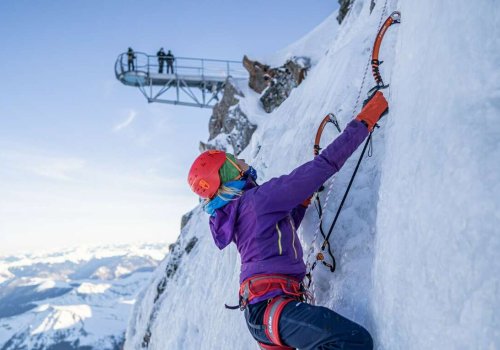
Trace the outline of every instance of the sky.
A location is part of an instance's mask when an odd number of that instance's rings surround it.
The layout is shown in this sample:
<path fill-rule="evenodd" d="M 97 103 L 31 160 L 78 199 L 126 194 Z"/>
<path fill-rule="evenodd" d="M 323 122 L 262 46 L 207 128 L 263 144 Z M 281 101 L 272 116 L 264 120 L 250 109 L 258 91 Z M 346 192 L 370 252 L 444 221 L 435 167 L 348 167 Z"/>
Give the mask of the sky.
<path fill-rule="evenodd" d="M 154 54 L 161 46 L 179 56 L 239 60 L 246 54 L 251 58 L 260 59 L 294 42 L 311 30 L 339 6 L 335 0 L 312 0 L 307 2 L 294 0 L 255 1 L 140 1 L 55 0 L 47 1 L 7 0 L 0 2 L 0 75 L 5 83 L 0 86 L 0 255 L 14 255 L 20 252 L 58 249 L 76 246 L 153 241 L 173 242 L 178 237 L 181 216 L 197 204 L 197 197 L 192 194 L 186 182 L 187 171 L 198 152 L 199 141 L 207 141 L 210 110 L 153 103 L 149 104 L 136 88 L 125 86 L 114 78 L 114 64 L 117 56 L 129 47 Z"/>

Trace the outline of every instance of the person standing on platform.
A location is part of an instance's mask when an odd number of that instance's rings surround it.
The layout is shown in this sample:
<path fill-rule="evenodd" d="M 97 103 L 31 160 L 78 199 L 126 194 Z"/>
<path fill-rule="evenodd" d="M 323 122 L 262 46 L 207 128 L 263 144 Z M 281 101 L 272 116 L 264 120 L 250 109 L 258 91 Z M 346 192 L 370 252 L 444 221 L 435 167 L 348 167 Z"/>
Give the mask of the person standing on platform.
<path fill-rule="evenodd" d="M 131 71 L 135 70 L 135 66 L 134 63 L 135 57 L 136 59 L 135 53 L 131 47 L 129 47 L 127 52 L 128 62 L 128 70 Z"/>
<path fill-rule="evenodd" d="M 168 52 L 165 57 L 166 58 L 167 66 L 167 74 L 169 74 L 169 72 L 173 74 L 174 72 L 174 68 L 173 66 L 175 59 L 174 55 L 171 52 L 171 50 L 168 50 Z"/>
<path fill-rule="evenodd" d="M 157 53 L 159 67 L 159 71 L 158 71 L 160 74 L 163 73 L 163 69 L 165 62 L 166 59 L 166 55 L 163 48 L 161 48 Z"/>

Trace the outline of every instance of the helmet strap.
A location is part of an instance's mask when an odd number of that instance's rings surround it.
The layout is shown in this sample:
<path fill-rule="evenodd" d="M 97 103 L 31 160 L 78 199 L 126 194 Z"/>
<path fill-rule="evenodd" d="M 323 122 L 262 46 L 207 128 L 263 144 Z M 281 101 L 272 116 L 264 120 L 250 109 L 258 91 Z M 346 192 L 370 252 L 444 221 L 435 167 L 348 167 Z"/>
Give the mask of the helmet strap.
<path fill-rule="evenodd" d="M 238 164 L 228 157 L 226 155 L 226 159 L 239 171 L 239 176 L 234 179 L 234 180 L 238 180 L 242 178 L 244 173 L 244 172 L 238 165 Z"/>

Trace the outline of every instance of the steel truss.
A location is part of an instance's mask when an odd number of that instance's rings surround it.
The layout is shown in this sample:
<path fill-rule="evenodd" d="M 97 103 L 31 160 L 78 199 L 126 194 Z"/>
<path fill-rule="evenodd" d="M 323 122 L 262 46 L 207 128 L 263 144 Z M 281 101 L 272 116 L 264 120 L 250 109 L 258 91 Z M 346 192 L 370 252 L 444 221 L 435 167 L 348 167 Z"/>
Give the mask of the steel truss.
<path fill-rule="evenodd" d="M 180 57 L 175 59 L 173 66 L 173 73 L 164 73 L 157 56 L 134 52 L 133 65 L 129 71 L 127 53 L 119 54 L 115 64 L 115 77 L 125 85 L 137 87 L 149 103 L 154 102 L 204 108 L 212 108 L 218 102 L 227 80 L 230 77 L 234 79 L 248 79 L 248 73 L 243 68 L 241 62 L 209 59 L 189 58 Z"/>

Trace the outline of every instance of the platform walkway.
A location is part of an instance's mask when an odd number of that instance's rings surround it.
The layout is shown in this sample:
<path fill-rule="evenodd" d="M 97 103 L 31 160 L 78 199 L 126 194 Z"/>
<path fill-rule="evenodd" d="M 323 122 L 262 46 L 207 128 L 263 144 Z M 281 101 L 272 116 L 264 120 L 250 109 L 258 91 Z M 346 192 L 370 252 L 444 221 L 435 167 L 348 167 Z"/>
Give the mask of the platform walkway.
<path fill-rule="evenodd" d="M 176 57 L 173 66 L 173 73 L 166 74 L 167 64 L 164 64 L 163 73 L 160 73 L 159 57 L 140 52 L 135 52 L 134 65 L 129 68 L 127 52 L 119 55 L 115 63 L 115 75 L 117 79 L 127 86 L 137 87 L 149 102 L 156 102 L 206 108 L 212 108 L 219 99 L 228 77 L 235 79 L 248 79 L 248 73 L 243 67 L 241 61 L 235 61 L 197 58 Z"/>

